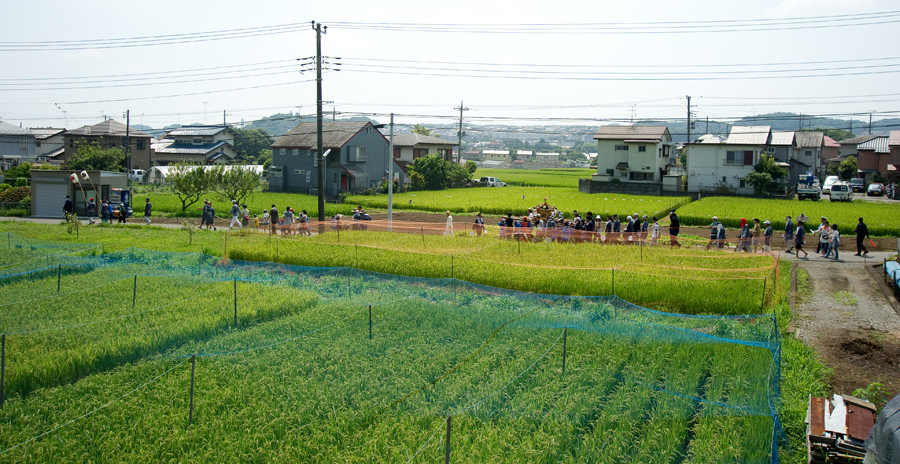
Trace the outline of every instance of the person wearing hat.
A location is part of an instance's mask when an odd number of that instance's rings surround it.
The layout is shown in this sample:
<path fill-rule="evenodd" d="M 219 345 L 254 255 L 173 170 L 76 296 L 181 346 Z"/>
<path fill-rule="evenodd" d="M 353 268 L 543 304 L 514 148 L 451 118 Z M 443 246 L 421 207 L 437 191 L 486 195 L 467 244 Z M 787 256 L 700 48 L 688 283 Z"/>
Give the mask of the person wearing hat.
<path fill-rule="evenodd" d="M 670 245 L 680 247 L 677 237 L 679 235 L 680 227 L 680 221 L 676 214 L 676 210 L 673 209 L 669 217 L 670 221 L 669 231 L 670 237 Z"/>
<path fill-rule="evenodd" d="M 717 244 L 718 234 L 718 230 L 719 222 L 717 216 L 712 216 L 712 222 L 709 227 L 710 229 L 710 238 L 708 243 L 705 250 L 709 250 L 714 244 Z"/>
<path fill-rule="evenodd" d="M 868 255 L 868 251 L 864 244 L 864 239 L 869 237 L 868 229 L 866 225 L 863 221 L 863 217 L 859 217 L 859 221 L 855 230 L 857 235 L 857 252 L 854 256 Z"/>
<path fill-rule="evenodd" d="M 786 222 L 784 232 L 783 239 L 787 247 L 786 253 L 792 253 L 793 241 L 794 240 L 795 228 L 791 216 L 786 216 Z"/>
<path fill-rule="evenodd" d="M 817 244 L 816 253 L 823 254 L 827 251 L 830 238 L 830 227 L 828 227 L 828 222 L 826 217 L 822 216 L 820 219 L 820 224 L 817 228 L 813 233 L 819 236 L 819 240 Z M 829 230 L 825 231 L 826 227 Z"/>
<path fill-rule="evenodd" d="M 450 211 L 446 211 L 446 224 L 444 236 L 453 236 L 453 219 Z"/>
<path fill-rule="evenodd" d="M 120 203 L 119 207 L 118 208 L 119 215 L 118 219 L 118 223 L 125 224 L 126 224 L 127 210 L 124 203 Z"/>
<path fill-rule="evenodd" d="M 472 229 L 477 235 L 479 238 L 485 229 L 483 217 L 480 211 L 476 216 L 475 220 L 473 224 Z"/>
<path fill-rule="evenodd" d="M 751 241 L 753 248 L 753 253 L 758 253 L 760 246 L 760 239 L 762 236 L 762 232 L 760 220 L 757 218 L 753 218 L 753 229 L 751 232 Z"/>
<path fill-rule="evenodd" d="M 96 214 L 96 204 L 94 200 L 94 198 L 90 198 L 87 207 L 87 214 L 89 221 L 89 225 L 93 225 L 95 222 L 93 218 Z"/>
<path fill-rule="evenodd" d="M 763 252 L 770 252 L 772 243 L 773 229 L 769 220 L 765 220 L 762 224 L 765 226 L 764 237 Z"/>

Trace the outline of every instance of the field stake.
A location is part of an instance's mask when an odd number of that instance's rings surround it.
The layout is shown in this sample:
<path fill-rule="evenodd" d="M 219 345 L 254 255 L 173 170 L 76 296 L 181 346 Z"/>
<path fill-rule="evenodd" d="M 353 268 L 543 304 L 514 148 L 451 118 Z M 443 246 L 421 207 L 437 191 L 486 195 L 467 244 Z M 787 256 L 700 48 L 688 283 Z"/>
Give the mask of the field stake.
<path fill-rule="evenodd" d="M 227 241 L 228 235 L 227 230 L 224 235 L 224 259 L 226 260 L 228 259 L 227 246 Z"/>
<path fill-rule="evenodd" d="M 193 407 L 194 390 L 195 370 L 195 366 L 196 356 L 192 354 L 191 361 L 191 376 L 190 391 L 189 414 L 189 426 L 192 425 Z"/>
<path fill-rule="evenodd" d="M 337 242 L 339 245 L 340 241 L 340 229 L 341 227 L 339 222 L 337 222 L 336 231 L 337 229 Z"/>
<path fill-rule="evenodd" d="M 5 402 L 5 343 L 6 335 L 2 333 L 1 339 L 2 337 L 2 342 L 0 342 L 0 409 L 2 409 Z"/>
<path fill-rule="evenodd" d="M 643 239 L 639 240 L 640 252 L 640 259 L 642 263 L 643 253 Z"/>
<path fill-rule="evenodd" d="M 237 278 L 235 278 L 234 281 L 234 327 L 237 328 Z"/>
<path fill-rule="evenodd" d="M 370 304 L 368 308 L 369 316 L 369 338 L 371 341 L 372 337 L 372 307 Z"/>
<path fill-rule="evenodd" d="M 612 293 L 615 297 L 616 294 L 615 289 L 615 268 L 611 269 L 612 275 Z"/>
<path fill-rule="evenodd" d="M 454 257 L 455 256 L 451 255 L 451 278 L 452 280 L 455 276 L 454 265 Z"/>
<path fill-rule="evenodd" d="M 451 430 L 452 416 L 448 416 L 447 421 L 447 428 L 445 448 L 445 464 L 449 464 L 450 460 L 451 446 L 450 438 L 451 440 Z"/>
<path fill-rule="evenodd" d="M 521 239 L 520 241 L 517 237 L 516 239 L 518 248 L 518 254 L 521 254 Z"/>
<path fill-rule="evenodd" d="M 58 264 L 58 286 L 57 290 L 58 294 L 60 292 L 61 280 L 61 264 Z"/>
<path fill-rule="evenodd" d="M 426 247 L 425 242 L 424 230 L 424 227 L 420 227 L 421 235 L 422 235 L 423 249 L 427 248 Z"/>
<path fill-rule="evenodd" d="M 134 311 L 136 304 L 136 291 L 137 279 L 137 275 L 134 276 L 133 293 L 133 301 L 132 308 Z"/>
<path fill-rule="evenodd" d="M 11 233 L 9 232 L 7 233 L 8 237 L 8 249 L 11 249 Z"/>
<path fill-rule="evenodd" d="M 764 309 L 765 302 L 766 298 L 767 280 L 768 279 L 764 277 L 763 282 L 763 289 L 761 306 L 761 310 Z"/>
<path fill-rule="evenodd" d="M 567 344 L 567 327 L 564 328 L 563 339 L 564 339 L 563 344 L 563 348 L 562 369 L 562 375 L 564 375 L 565 371 L 566 362 Z"/>

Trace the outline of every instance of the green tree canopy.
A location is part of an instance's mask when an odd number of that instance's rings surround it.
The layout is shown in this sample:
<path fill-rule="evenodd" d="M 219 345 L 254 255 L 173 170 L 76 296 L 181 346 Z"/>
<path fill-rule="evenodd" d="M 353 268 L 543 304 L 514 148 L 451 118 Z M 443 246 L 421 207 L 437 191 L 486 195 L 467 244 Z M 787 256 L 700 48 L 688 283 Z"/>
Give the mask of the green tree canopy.
<path fill-rule="evenodd" d="M 415 124 L 415 125 L 411 132 L 414 133 L 427 136 L 432 136 L 432 132 L 423 125 Z M 434 135 L 435 137 L 439 137 L 439 135 Z"/>
<path fill-rule="evenodd" d="M 769 173 L 756 171 L 754 170 L 749 173 L 746 177 L 746 181 L 753 186 L 757 194 L 764 194 L 771 183 L 773 179 Z"/>
<path fill-rule="evenodd" d="M 182 212 L 198 201 L 203 195 L 211 190 L 213 179 L 208 166 L 186 163 L 180 163 L 175 165 L 174 169 L 168 174 L 166 180 L 182 204 Z"/>
<path fill-rule="evenodd" d="M 849 156 L 848 158 L 840 163 L 838 167 L 838 171 L 837 175 L 843 180 L 849 180 L 857 176 L 857 161 L 855 157 Z"/>
<path fill-rule="evenodd" d="M 819 132 L 823 132 L 824 135 L 829 137 L 836 141 L 838 141 L 855 137 L 853 133 L 849 131 L 841 129 L 833 129 L 817 128 L 813 131 Z"/>
<path fill-rule="evenodd" d="M 231 129 L 236 133 L 235 142 L 235 149 L 243 156 L 251 160 L 256 160 L 260 164 L 265 161 L 258 161 L 265 151 L 269 151 L 270 158 L 271 154 L 270 146 L 274 141 L 273 137 L 268 134 L 265 129 L 260 128 L 256 129 L 244 129 L 235 127 Z"/>
<path fill-rule="evenodd" d="M 420 175 L 424 184 L 419 187 L 413 185 L 414 188 L 419 188 L 429 190 L 438 190 L 443 189 L 446 184 L 450 163 L 434 155 L 429 155 L 415 159 L 414 164 L 408 167 L 407 170 L 411 170 Z M 415 178 L 411 177 L 414 182 Z"/>
<path fill-rule="evenodd" d="M 259 186 L 261 175 L 248 166 L 231 166 L 227 168 L 221 165 L 210 168 L 212 178 L 212 190 L 221 195 L 226 201 L 235 200 L 240 204 Z"/>
<path fill-rule="evenodd" d="M 474 161 L 471 160 L 467 160 L 465 164 L 465 168 L 470 174 L 474 174 L 477 170 L 477 166 Z"/>
<path fill-rule="evenodd" d="M 122 171 L 125 158 L 124 152 L 118 148 L 102 148 L 95 142 L 79 145 L 77 150 L 65 163 L 67 169 L 74 170 L 93 170 Z"/>
<path fill-rule="evenodd" d="M 770 182 L 775 181 L 789 175 L 787 169 L 778 166 L 774 157 L 763 154 L 761 154 L 758 162 L 754 167 L 755 172 L 768 174 Z"/>

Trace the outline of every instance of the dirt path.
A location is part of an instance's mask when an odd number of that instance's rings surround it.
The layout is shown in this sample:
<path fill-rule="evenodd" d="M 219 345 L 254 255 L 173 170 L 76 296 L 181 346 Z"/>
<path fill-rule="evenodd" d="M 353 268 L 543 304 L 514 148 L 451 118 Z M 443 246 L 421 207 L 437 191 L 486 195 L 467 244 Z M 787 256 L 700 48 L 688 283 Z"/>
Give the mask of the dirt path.
<path fill-rule="evenodd" d="M 834 376 L 831 383 L 836 393 L 851 394 L 855 388 L 864 388 L 874 381 L 885 385 L 890 397 L 900 392 L 900 319 L 863 265 L 816 260 L 812 261 L 799 261 L 798 265 L 808 273 L 811 288 L 809 296 L 801 301 L 793 325 L 799 338 L 814 347 L 825 363 L 834 370 Z"/>

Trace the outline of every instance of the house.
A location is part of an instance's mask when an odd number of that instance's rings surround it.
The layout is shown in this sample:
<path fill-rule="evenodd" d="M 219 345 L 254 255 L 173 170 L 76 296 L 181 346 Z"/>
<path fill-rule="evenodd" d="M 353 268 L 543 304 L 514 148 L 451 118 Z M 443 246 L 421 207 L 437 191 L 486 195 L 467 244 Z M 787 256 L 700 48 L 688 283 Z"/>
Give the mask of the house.
<path fill-rule="evenodd" d="M 163 166 L 181 162 L 187 162 L 199 164 L 229 164 L 243 159 L 234 147 L 235 132 L 226 126 L 183 126 L 183 127 L 169 131 L 162 139 L 152 144 L 152 164 Z"/>
<path fill-rule="evenodd" d="M 671 136 L 666 126 L 611 126 L 600 127 L 593 137 L 598 142 L 597 172 L 592 178 L 597 181 L 610 181 L 617 178 L 620 182 L 662 182 L 666 166 L 669 161 Z"/>
<path fill-rule="evenodd" d="M 872 182 L 872 178 L 874 174 L 879 173 L 885 177 L 888 173 L 888 165 L 893 165 L 891 158 L 890 136 L 877 136 L 865 142 L 859 144 L 857 148 L 858 152 L 857 164 L 859 177 L 861 177 L 867 182 Z"/>
<path fill-rule="evenodd" d="M 35 134 L 35 157 L 36 161 L 44 161 L 51 162 L 64 152 L 64 137 L 65 129 L 61 128 L 35 128 L 30 130 Z"/>
<path fill-rule="evenodd" d="M 66 195 L 70 195 L 74 204 L 75 213 L 79 215 L 85 215 L 89 198 L 94 198 L 98 206 L 104 197 L 116 201 L 126 201 L 120 195 L 123 190 L 128 190 L 128 182 L 126 173 L 91 170 L 87 171 L 90 181 L 81 180 L 80 184 L 74 184 L 70 180 L 71 171 L 32 169 L 31 174 L 31 215 L 37 217 L 63 218 L 62 210 Z"/>
<path fill-rule="evenodd" d="M 534 154 L 534 162 L 542 167 L 551 168 L 555 168 L 559 167 L 560 161 L 560 153 L 551 153 L 539 152 Z"/>
<path fill-rule="evenodd" d="M 858 150 L 857 148 L 859 144 L 864 143 L 876 137 L 873 135 L 865 135 L 839 141 L 841 146 L 839 150 L 839 156 L 845 159 L 848 156 L 858 156 Z"/>
<path fill-rule="evenodd" d="M 824 149 L 824 134 L 820 132 L 800 131 L 795 134 L 796 140 L 795 160 L 802 166 L 805 166 L 808 172 L 816 174 L 820 173 L 820 158 Z"/>
<path fill-rule="evenodd" d="M 324 121 L 323 126 L 323 148 L 326 152 L 325 195 L 337 195 L 343 192 L 363 190 L 376 186 L 387 178 L 389 141 L 369 121 Z M 302 122 L 272 144 L 272 164 L 269 171 L 269 191 L 315 194 L 318 187 L 317 126 L 317 122 Z"/>
<path fill-rule="evenodd" d="M 890 155 L 891 163 L 887 166 L 888 178 L 890 182 L 896 183 L 900 182 L 900 131 L 890 131 L 889 140 Z"/>
<path fill-rule="evenodd" d="M 778 165 L 788 171 L 788 178 L 784 180 L 792 184 L 798 182 L 800 173 L 805 175 L 809 167 L 803 166 L 795 159 L 796 143 L 796 136 L 794 131 L 783 131 L 777 132 L 773 131 L 768 145 L 766 149 L 768 155 L 773 157 Z"/>
<path fill-rule="evenodd" d="M 483 160 L 486 161 L 509 162 L 510 158 L 509 151 L 507 150 L 483 150 L 482 153 Z"/>
<path fill-rule="evenodd" d="M 767 153 L 772 139 L 770 126 L 734 126 L 727 138 L 710 134 L 702 136 L 695 142 L 686 144 L 687 162 L 688 192 L 697 192 L 724 189 L 740 194 L 754 194 L 754 187 L 746 182 L 746 177 L 754 168 L 759 159 L 760 154 Z"/>
<path fill-rule="evenodd" d="M 28 129 L 1 121 L 0 122 L 0 170 L 6 170 L 12 167 L 18 166 L 20 163 L 33 161 L 35 156 L 35 136 L 33 132 Z"/>
<path fill-rule="evenodd" d="M 112 119 L 108 119 L 92 126 L 86 126 L 63 133 L 65 147 L 63 153 L 54 158 L 64 165 L 66 160 L 76 153 L 80 145 L 95 143 L 102 148 L 118 148 L 125 151 L 127 141 L 130 140 L 131 148 L 131 159 L 126 158 L 125 163 L 126 168 L 130 167 L 134 169 L 147 169 L 151 166 L 150 157 L 150 146 L 151 136 L 138 130 L 126 128 L 126 125 Z"/>
<path fill-rule="evenodd" d="M 395 165 L 394 172 L 395 179 L 407 184 L 409 180 L 405 175 L 408 166 L 414 163 L 415 159 L 430 155 L 434 155 L 450 162 L 454 162 L 453 147 L 455 143 L 449 140 L 431 136 L 411 132 L 393 137 L 393 156 Z"/>
<path fill-rule="evenodd" d="M 820 177 L 825 177 L 825 167 L 829 164 L 829 160 L 834 159 L 840 156 L 840 150 L 841 146 L 840 143 L 828 136 L 824 136 L 824 147 L 819 160 L 820 172 Z"/>

